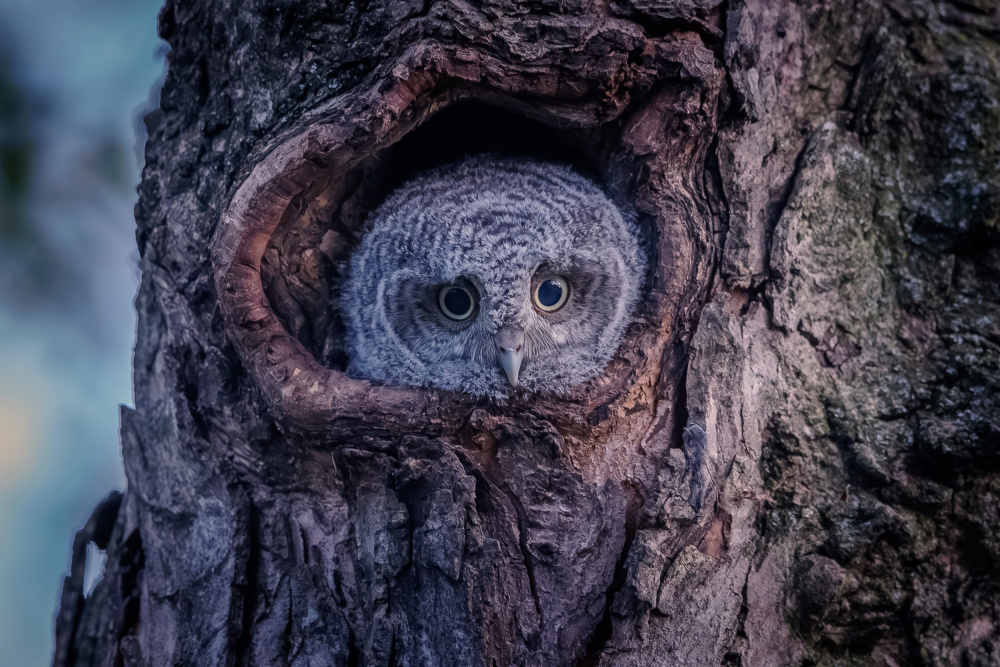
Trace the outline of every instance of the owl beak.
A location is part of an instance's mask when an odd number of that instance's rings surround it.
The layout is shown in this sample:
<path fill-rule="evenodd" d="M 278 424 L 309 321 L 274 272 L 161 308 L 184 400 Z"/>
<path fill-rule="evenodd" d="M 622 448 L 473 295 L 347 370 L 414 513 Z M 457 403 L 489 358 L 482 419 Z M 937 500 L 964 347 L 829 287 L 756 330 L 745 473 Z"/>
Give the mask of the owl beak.
<path fill-rule="evenodd" d="M 516 350 L 503 350 L 500 354 L 500 363 L 507 376 L 512 387 L 518 387 L 518 381 L 519 372 L 523 359 L 523 345 Z"/>
<path fill-rule="evenodd" d="M 512 387 L 517 387 L 520 368 L 524 358 L 524 332 L 516 328 L 504 328 L 499 333 L 496 340 L 500 365 L 505 372 Z"/>

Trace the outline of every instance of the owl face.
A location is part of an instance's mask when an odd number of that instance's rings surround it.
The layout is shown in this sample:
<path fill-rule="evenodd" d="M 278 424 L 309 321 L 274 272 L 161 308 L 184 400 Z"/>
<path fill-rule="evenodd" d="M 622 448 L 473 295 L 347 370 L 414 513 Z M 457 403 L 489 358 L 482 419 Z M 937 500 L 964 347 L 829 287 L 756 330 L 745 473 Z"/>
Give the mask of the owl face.
<path fill-rule="evenodd" d="M 636 302 L 644 270 L 634 227 L 593 183 L 561 164 L 485 155 L 472 157 L 424 174 L 396 189 L 369 218 L 369 228 L 353 258 L 343 297 L 351 373 L 389 383 L 429 386 L 503 399 L 518 389 L 533 392 L 563 392 L 601 372 L 617 348 Z"/>

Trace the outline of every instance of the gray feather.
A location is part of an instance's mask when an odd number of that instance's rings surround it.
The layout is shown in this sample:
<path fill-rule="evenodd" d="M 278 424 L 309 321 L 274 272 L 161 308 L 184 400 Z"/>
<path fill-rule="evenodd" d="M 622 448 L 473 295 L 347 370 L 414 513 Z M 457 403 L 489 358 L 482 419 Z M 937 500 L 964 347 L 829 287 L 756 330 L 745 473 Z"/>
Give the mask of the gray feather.
<path fill-rule="evenodd" d="M 600 373 L 617 350 L 639 295 L 645 269 L 634 222 L 615 207 L 597 185 L 563 164 L 479 154 L 424 173 L 397 188 L 369 217 L 367 232 L 352 258 L 343 296 L 344 319 L 348 330 L 349 372 L 391 384 L 429 386 L 497 398 L 509 397 L 512 389 L 497 360 L 496 337 L 502 326 L 523 328 L 525 355 L 519 385 L 529 392 L 564 392 Z M 478 310 L 467 322 L 451 322 L 441 311 L 436 298 L 441 285 L 456 282 L 473 285 L 480 298 Z M 549 273 L 567 277 L 571 284 L 569 302 L 556 313 L 544 313 L 532 305 L 531 293 L 538 280 Z"/>

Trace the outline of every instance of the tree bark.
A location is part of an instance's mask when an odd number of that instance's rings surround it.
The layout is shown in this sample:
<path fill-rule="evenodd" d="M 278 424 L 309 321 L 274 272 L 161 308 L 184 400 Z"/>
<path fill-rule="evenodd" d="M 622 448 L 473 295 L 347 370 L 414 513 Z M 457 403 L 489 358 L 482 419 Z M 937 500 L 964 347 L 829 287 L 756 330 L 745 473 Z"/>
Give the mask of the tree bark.
<path fill-rule="evenodd" d="M 102 505 L 78 537 L 57 623 L 56 665 L 1000 665 L 1000 8 L 995 0 L 774 2 L 769 0 L 486 1 L 328 0 L 167 1 L 159 30 L 172 49 L 159 109 L 146 118 L 149 136 L 136 216 L 142 274 L 134 364 L 135 408 L 122 408 L 121 440 L 129 488 Z M 606 372 L 568 397 L 521 397 L 500 405 L 446 392 L 382 386 L 345 375 L 338 283 L 367 209 L 402 177 L 450 154 L 520 141 L 535 151 L 563 152 L 601 177 L 614 199 L 637 212 L 651 261 L 643 299 L 622 348 Z M 104 578 L 88 598 L 83 595 L 83 558 L 91 540 L 108 555 Z"/>

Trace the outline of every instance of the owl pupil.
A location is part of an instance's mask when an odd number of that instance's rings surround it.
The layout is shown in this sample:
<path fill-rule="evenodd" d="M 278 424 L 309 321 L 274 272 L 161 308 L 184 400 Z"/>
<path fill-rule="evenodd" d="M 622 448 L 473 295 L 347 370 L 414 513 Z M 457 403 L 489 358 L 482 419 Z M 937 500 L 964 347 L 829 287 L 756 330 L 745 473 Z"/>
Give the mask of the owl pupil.
<path fill-rule="evenodd" d="M 444 304 L 447 310 L 451 313 L 459 316 L 465 314 L 471 309 L 472 303 L 471 297 L 466 290 L 456 288 L 451 288 L 446 293 L 444 299 Z"/>
<path fill-rule="evenodd" d="M 545 307 L 551 307 L 558 303 L 562 297 L 563 289 L 559 283 L 553 280 L 546 280 L 540 286 L 538 290 L 538 302 Z"/>

